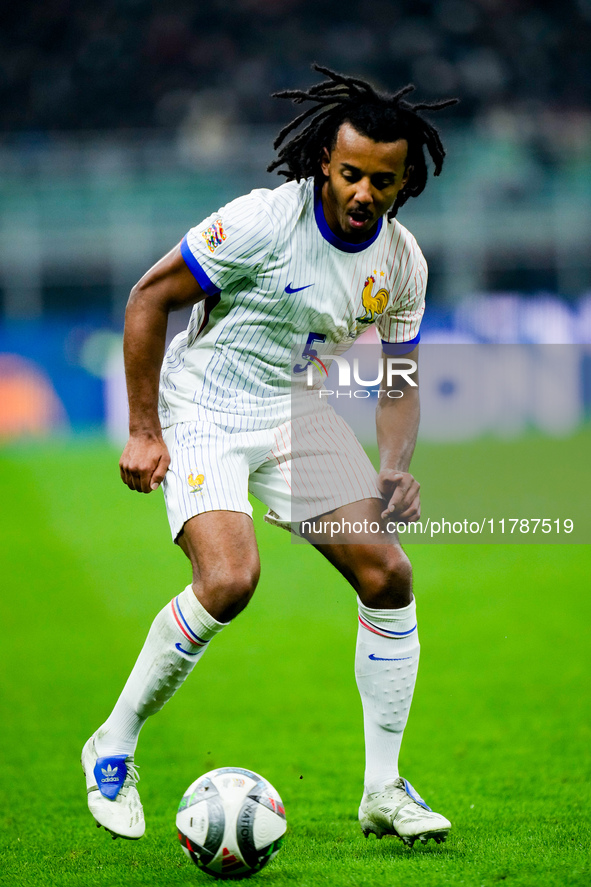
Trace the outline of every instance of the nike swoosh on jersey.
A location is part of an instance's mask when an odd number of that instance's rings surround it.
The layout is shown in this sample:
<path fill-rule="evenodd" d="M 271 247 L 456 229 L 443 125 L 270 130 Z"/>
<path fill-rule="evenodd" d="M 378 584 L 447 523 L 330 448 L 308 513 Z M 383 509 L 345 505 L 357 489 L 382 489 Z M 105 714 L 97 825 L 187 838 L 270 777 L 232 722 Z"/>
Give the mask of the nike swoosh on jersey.
<path fill-rule="evenodd" d="M 288 284 L 285 289 L 285 293 L 290 294 L 295 293 L 310 287 L 314 285 L 315 284 L 310 284 L 302 287 L 292 288 L 291 284 Z"/>
<path fill-rule="evenodd" d="M 368 659 L 376 661 L 401 661 L 411 659 L 412 657 L 391 658 L 387 658 L 379 657 L 374 654 L 369 654 Z"/>

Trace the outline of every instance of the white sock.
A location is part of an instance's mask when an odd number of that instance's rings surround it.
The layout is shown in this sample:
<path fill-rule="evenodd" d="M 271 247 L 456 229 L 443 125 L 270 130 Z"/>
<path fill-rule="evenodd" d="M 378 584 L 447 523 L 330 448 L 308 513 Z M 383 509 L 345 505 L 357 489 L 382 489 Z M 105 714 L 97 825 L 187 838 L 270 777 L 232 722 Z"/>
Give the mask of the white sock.
<path fill-rule="evenodd" d="M 148 717 L 161 709 L 181 685 L 205 651 L 209 642 L 226 625 L 216 621 L 199 602 L 190 585 L 159 612 L 152 624 L 145 643 L 123 690 L 110 716 L 96 733 L 95 744 L 99 756 L 134 753 L 141 728 Z"/>
<path fill-rule="evenodd" d="M 355 668 L 357 683 L 363 706 L 366 755 L 365 788 L 368 793 L 379 791 L 398 776 L 398 758 L 404 729 L 407 722 L 417 674 L 420 647 L 418 639 L 415 600 L 402 609 L 372 609 L 364 606 L 358 598 L 359 620 Z"/>

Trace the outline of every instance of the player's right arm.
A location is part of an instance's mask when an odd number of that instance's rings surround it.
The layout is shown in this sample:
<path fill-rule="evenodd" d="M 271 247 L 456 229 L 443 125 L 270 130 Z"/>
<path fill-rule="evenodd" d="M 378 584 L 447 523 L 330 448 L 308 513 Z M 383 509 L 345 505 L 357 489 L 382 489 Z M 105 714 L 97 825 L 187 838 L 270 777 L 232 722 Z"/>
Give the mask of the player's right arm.
<path fill-rule="evenodd" d="M 164 356 L 168 315 L 171 311 L 194 305 L 207 296 L 185 263 L 178 245 L 152 267 L 132 289 L 126 309 L 124 336 L 124 358 L 129 407 L 129 439 L 122 454 L 119 465 L 122 480 L 130 489 L 145 493 L 157 489 L 166 474 L 170 461 L 169 453 L 163 439 L 158 413 L 158 397 L 160 370 Z"/>

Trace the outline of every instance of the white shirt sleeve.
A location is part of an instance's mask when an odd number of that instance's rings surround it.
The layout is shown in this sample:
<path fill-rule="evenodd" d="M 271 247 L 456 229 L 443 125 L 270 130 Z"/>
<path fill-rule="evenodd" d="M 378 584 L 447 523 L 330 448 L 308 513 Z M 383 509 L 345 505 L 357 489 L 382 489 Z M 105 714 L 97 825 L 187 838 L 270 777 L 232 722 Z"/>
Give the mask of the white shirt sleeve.
<path fill-rule="evenodd" d="M 428 273 L 425 258 L 413 237 L 406 246 L 405 253 L 408 249 L 407 261 L 401 261 L 399 277 L 396 282 L 396 290 L 385 312 L 376 319 L 376 327 L 383 343 L 409 343 L 418 342 L 420 337 L 419 330 L 425 307 L 425 296 Z"/>
<path fill-rule="evenodd" d="M 210 295 L 217 293 L 239 279 L 253 279 L 269 254 L 272 246 L 274 230 L 265 201 L 255 191 L 231 202 L 190 230 L 182 241 L 181 250 L 186 263 L 204 290 Z"/>

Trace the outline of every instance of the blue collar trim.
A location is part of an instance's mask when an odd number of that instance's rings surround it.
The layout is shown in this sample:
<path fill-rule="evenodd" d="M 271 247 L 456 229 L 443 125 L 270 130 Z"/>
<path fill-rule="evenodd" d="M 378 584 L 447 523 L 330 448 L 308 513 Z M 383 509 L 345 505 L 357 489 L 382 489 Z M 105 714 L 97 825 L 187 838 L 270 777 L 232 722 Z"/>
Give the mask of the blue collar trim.
<path fill-rule="evenodd" d="M 314 197 L 314 210 L 316 222 L 320 232 L 326 241 L 338 249 L 345 252 L 354 253 L 360 252 L 366 249 L 372 245 L 378 237 L 381 231 L 383 222 L 383 216 L 378 219 L 377 227 L 375 232 L 370 239 L 359 243 L 353 243 L 342 239 L 331 230 L 326 220 L 322 203 L 321 188 L 316 185 Z"/>

